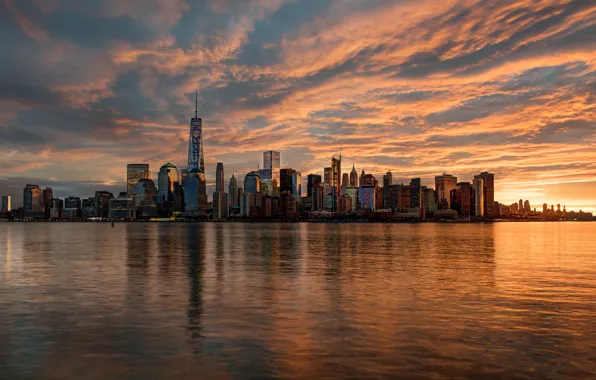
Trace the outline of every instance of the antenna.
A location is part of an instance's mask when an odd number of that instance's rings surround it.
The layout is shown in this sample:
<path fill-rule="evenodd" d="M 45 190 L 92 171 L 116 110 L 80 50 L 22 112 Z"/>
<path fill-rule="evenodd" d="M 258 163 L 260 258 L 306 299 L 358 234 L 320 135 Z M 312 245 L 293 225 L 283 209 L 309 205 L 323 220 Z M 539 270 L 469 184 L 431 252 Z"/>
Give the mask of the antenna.
<path fill-rule="evenodd" d="M 343 145 L 340 149 L 339 161 L 341 162 L 341 158 L 343 147 Z"/>
<path fill-rule="evenodd" d="M 198 117 L 198 91 L 196 91 L 195 96 L 195 119 L 199 118 Z"/>

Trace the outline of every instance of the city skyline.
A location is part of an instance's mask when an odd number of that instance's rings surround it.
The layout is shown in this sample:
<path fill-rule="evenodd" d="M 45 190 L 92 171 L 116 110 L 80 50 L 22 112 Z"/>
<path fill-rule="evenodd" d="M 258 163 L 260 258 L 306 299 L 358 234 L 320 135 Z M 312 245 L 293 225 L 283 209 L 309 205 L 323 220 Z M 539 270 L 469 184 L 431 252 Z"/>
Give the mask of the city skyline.
<path fill-rule="evenodd" d="M 421 177 L 421 185 L 434 187 L 435 177 L 445 172 L 470 183 L 478 173 L 489 171 L 497 175 L 494 199 L 509 205 L 523 198 L 540 210 L 542 203 L 566 205 L 568 209 L 596 211 L 596 162 L 593 83 L 596 79 L 596 59 L 592 36 L 596 22 L 596 4 L 579 1 L 510 1 L 507 5 L 473 1 L 462 5 L 452 1 L 373 1 L 365 8 L 356 3 L 325 1 L 204 2 L 200 4 L 175 0 L 166 8 L 151 0 L 152 7 L 107 4 L 101 9 L 92 1 L 81 1 L 76 9 L 67 3 L 6 1 L 0 4 L 8 39 L 0 96 L 0 195 L 11 195 L 13 207 L 21 205 L 24 184 L 52 187 L 55 197 L 86 196 L 98 190 L 125 191 L 124 167 L 130 163 L 149 163 L 154 180 L 160 167 L 168 161 L 182 169 L 188 152 L 188 121 L 195 106 L 195 90 L 199 91 L 198 107 L 204 123 L 205 166 L 209 200 L 214 192 L 216 162 L 224 162 L 227 182 L 234 172 L 240 185 L 246 173 L 262 165 L 262 151 L 281 151 L 281 167 L 301 171 L 303 188 L 308 174 L 321 174 L 341 148 L 344 173 L 354 164 L 382 181 L 382 175 L 391 170 L 394 184 Z M 67 22 L 55 24 L 51 19 L 78 19 L 88 28 Z"/>

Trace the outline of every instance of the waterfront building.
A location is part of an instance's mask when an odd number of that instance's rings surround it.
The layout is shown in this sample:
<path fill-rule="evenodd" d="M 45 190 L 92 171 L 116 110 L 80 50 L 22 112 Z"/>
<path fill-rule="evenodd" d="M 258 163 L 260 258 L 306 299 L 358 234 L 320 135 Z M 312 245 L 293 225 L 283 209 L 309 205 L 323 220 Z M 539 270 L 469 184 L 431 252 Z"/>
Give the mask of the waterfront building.
<path fill-rule="evenodd" d="M 471 214 L 471 193 L 472 187 L 469 182 L 461 182 L 457 184 L 456 196 L 457 210 L 460 217 L 464 218 L 468 218 Z"/>
<path fill-rule="evenodd" d="M 389 170 L 383 177 L 383 208 L 387 209 L 391 208 L 390 191 L 391 191 L 390 187 L 392 186 L 392 174 Z"/>
<path fill-rule="evenodd" d="M 379 187 L 379 183 L 377 179 L 371 174 L 364 174 L 364 170 L 360 178 L 360 186 L 364 186 L 368 185 L 373 186 L 377 189 Z"/>
<path fill-rule="evenodd" d="M 376 198 L 377 188 L 373 185 L 367 184 L 359 187 L 359 192 L 359 196 L 358 196 L 360 204 L 360 209 L 370 211 L 374 211 L 376 208 Z"/>
<path fill-rule="evenodd" d="M 59 219 L 61 216 L 62 210 L 64 207 L 64 202 L 63 200 L 58 198 L 54 198 L 52 201 L 52 206 L 50 210 L 50 219 Z"/>
<path fill-rule="evenodd" d="M 519 213 L 523 215 L 524 214 L 524 210 L 523 199 L 520 199 L 518 202 L 518 207 Z"/>
<path fill-rule="evenodd" d="M 353 167 L 350 173 L 350 177 L 349 182 L 350 180 L 349 186 L 355 187 L 359 186 L 358 175 L 354 165 L 353 163 Z"/>
<path fill-rule="evenodd" d="M 208 202 L 206 190 L 207 190 L 204 163 L 204 150 L 203 139 L 202 120 L 198 115 L 198 94 L 196 94 L 195 114 L 190 122 L 187 171 L 184 180 L 184 194 L 185 212 L 189 214 L 196 214 L 205 215 L 207 212 L 207 206 Z"/>
<path fill-rule="evenodd" d="M 474 177 L 474 181 L 473 179 L 472 185 L 474 192 L 474 207 L 475 215 L 480 217 L 485 215 L 484 204 L 485 204 L 484 199 L 484 181 L 482 176 L 478 175 Z"/>
<path fill-rule="evenodd" d="M 1 197 L 0 208 L 0 212 L 7 213 L 11 211 L 12 210 L 11 205 L 11 196 L 3 196 Z"/>
<path fill-rule="evenodd" d="M 46 219 L 50 219 L 50 212 L 52 204 L 53 195 L 53 191 L 51 187 L 47 187 L 43 190 L 42 194 L 44 207 L 44 215 Z"/>
<path fill-rule="evenodd" d="M 127 197 L 133 197 L 134 192 L 136 184 L 137 184 L 138 180 L 145 179 L 151 179 L 151 174 L 149 168 L 149 164 L 127 164 Z"/>
<path fill-rule="evenodd" d="M 41 188 L 37 185 L 27 184 L 23 191 L 23 211 L 24 217 L 43 217 L 44 213 L 44 208 L 43 201 L 42 192 Z"/>
<path fill-rule="evenodd" d="M 110 199 L 109 208 L 109 218 L 116 220 L 134 220 L 136 217 L 136 207 L 135 202 L 133 198 L 122 197 L 118 196 L 120 197 Z"/>
<path fill-rule="evenodd" d="M 65 198 L 64 201 L 64 208 L 69 209 L 81 209 L 82 207 L 82 202 L 80 197 L 68 196 L 70 197 Z"/>
<path fill-rule="evenodd" d="M 324 208 L 325 193 L 324 192 L 324 185 L 320 183 L 317 183 L 311 187 L 311 205 L 312 203 L 311 211 L 322 211 Z M 320 175 L 319 178 L 320 181 Z"/>
<path fill-rule="evenodd" d="M 389 188 L 389 207 L 394 213 L 401 210 L 400 207 L 400 202 L 401 190 L 402 186 L 398 184 L 394 184 L 396 185 L 390 185 Z"/>
<path fill-rule="evenodd" d="M 82 217 L 87 218 L 97 217 L 96 197 L 90 197 L 89 198 L 83 199 L 81 201 L 81 211 Z"/>
<path fill-rule="evenodd" d="M 483 199 L 484 215 L 490 218 L 498 217 L 494 205 L 494 174 L 487 172 L 483 172 L 479 175 L 483 180 L 484 188 L 483 195 Z"/>
<path fill-rule="evenodd" d="M 228 194 L 224 192 L 219 192 L 215 191 L 213 195 L 213 215 L 215 219 L 221 219 L 219 220 L 227 219 L 229 215 L 229 201 Z"/>
<path fill-rule="evenodd" d="M 413 178 L 410 182 L 410 203 L 409 207 L 412 208 L 420 208 L 421 206 L 422 196 L 422 192 L 421 179 L 419 178 Z"/>
<path fill-rule="evenodd" d="M 169 162 L 161 166 L 158 175 L 158 193 L 157 204 L 165 204 L 169 202 L 173 202 L 174 200 L 179 186 L 180 176 L 178 168 Z"/>
<path fill-rule="evenodd" d="M 543 214 L 548 214 L 548 205 L 549 204 L 545 203 L 543 205 Z"/>
<path fill-rule="evenodd" d="M 444 173 L 443 175 L 435 177 L 435 189 L 437 200 L 436 200 L 439 210 L 451 209 L 451 201 L 450 197 L 451 191 L 457 189 L 457 177 L 449 174 Z"/>
<path fill-rule="evenodd" d="M 525 200 L 524 205 L 524 211 L 527 215 L 528 214 L 531 212 L 531 208 L 529 200 Z"/>
<path fill-rule="evenodd" d="M 107 191 L 95 191 L 95 204 L 96 210 L 95 215 L 99 218 L 109 218 L 109 210 L 110 200 L 114 197 L 112 193 Z M 149 179 L 150 180 L 141 180 L 144 181 L 149 181 L 153 184 L 153 181 Z M 154 183 L 153 185 L 154 189 L 155 187 Z"/>
<path fill-rule="evenodd" d="M 426 186 L 422 186 L 421 190 L 422 194 L 422 205 L 426 215 L 430 215 L 434 213 L 437 209 L 435 190 L 431 188 L 427 188 Z"/>

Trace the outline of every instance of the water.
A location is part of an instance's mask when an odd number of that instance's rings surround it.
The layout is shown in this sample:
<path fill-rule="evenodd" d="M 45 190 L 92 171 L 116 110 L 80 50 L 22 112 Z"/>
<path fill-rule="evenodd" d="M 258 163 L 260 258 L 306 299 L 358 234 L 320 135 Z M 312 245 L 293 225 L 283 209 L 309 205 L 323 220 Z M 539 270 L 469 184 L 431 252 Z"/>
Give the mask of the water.
<path fill-rule="evenodd" d="M 268 379 L 376 378 L 415 379 L 596 379 L 596 223 L 415 224 L 115 224 L 20 224 L 0 223 L 0 379 Z"/>

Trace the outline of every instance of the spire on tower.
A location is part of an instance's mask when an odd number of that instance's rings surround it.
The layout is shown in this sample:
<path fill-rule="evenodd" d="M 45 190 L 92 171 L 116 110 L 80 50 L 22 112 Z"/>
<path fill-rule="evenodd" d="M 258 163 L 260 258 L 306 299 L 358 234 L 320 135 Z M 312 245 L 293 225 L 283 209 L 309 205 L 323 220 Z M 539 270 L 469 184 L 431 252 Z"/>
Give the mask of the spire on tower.
<path fill-rule="evenodd" d="M 198 91 L 196 91 L 195 94 L 195 119 L 198 118 Z"/>

